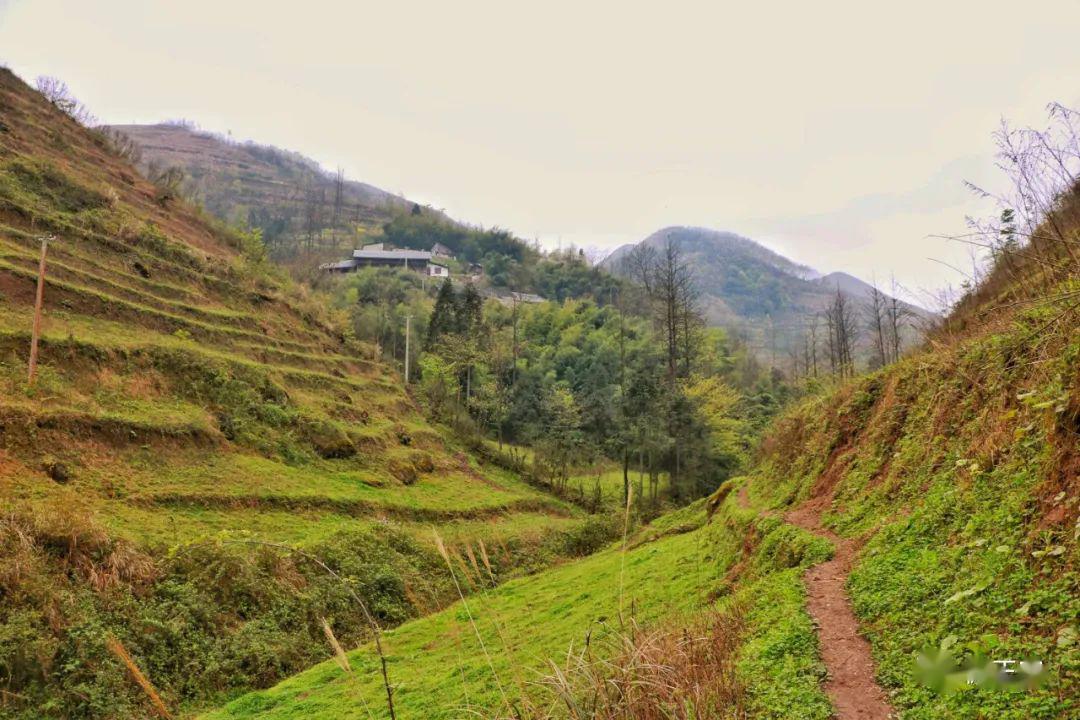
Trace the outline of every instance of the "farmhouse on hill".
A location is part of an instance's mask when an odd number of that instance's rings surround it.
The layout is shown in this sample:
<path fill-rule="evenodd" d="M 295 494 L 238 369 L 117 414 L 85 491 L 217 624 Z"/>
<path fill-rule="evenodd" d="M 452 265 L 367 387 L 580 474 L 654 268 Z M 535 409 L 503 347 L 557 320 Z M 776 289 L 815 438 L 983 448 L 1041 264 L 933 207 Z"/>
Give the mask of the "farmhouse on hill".
<path fill-rule="evenodd" d="M 448 266 L 432 262 L 433 252 L 401 249 L 386 249 L 382 243 L 368 245 L 353 251 L 352 256 L 345 260 L 321 265 L 320 269 L 329 272 L 345 273 L 355 271 L 363 267 L 401 267 L 423 273 L 435 277 L 450 277 Z"/>

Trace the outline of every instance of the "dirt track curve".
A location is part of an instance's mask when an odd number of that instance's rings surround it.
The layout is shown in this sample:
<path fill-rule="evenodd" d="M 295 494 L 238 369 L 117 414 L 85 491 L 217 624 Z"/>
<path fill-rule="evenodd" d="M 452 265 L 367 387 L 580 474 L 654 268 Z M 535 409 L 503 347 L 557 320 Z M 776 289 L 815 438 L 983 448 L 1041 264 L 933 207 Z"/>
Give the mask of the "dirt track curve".
<path fill-rule="evenodd" d="M 894 714 L 884 691 L 875 679 L 875 667 L 869 642 L 859 633 L 858 624 L 845 588 L 857 547 L 854 540 L 841 538 L 822 524 L 821 515 L 829 499 L 818 497 L 785 514 L 785 521 L 829 540 L 834 544 L 835 553 L 832 559 L 809 568 L 804 575 L 807 597 L 807 609 L 817 626 L 822 659 L 829 675 L 823 687 L 833 704 L 835 717 L 841 720 L 886 720 Z M 750 507 L 745 484 L 738 495 L 739 505 L 746 509 Z"/>

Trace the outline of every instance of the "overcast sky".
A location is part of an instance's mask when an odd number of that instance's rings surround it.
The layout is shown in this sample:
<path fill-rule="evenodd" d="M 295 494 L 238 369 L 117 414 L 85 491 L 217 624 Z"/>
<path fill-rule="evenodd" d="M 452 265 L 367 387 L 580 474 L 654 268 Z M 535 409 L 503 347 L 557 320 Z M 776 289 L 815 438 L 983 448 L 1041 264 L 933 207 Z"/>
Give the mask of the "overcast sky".
<path fill-rule="evenodd" d="M 58 75 L 105 122 L 126 123 L 188 117 L 202 127 L 302 152 L 355 178 L 432 204 L 467 222 L 505 227 L 545 243 L 614 247 L 671 224 L 699 225 L 743 233 L 822 271 L 841 270 L 880 280 L 891 273 L 912 289 L 940 287 L 961 277 L 938 261 L 968 268 L 967 250 L 927 236 L 962 231 L 964 214 L 979 210 L 961 181 L 994 182 L 992 133 L 1002 115 L 1022 123 L 1042 123 L 1049 100 L 1080 105 L 1080 2 L 1008 3 L 914 0 L 903 3 L 845 2 L 628 2 L 550 1 L 322 2 L 0 0 L 0 60 L 29 81 L 39 74 Z"/>

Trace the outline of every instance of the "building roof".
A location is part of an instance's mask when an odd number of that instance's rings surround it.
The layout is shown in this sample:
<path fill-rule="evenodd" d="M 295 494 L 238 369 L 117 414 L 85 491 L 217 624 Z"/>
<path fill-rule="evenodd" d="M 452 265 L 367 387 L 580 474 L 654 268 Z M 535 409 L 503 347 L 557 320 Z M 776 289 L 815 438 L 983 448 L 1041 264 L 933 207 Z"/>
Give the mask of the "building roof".
<path fill-rule="evenodd" d="M 353 250 L 353 258 L 358 259 L 381 260 L 417 260 L 430 261 L 431 257 L 431 253 L 427 251 L 405 250 L 361 250 Z"/>
<path fill-rule="evenodd" d="M 437 242 L 431 247 L 431 252 L 437 252 L 449 255 L 453 255 L 453 251 L 448 247 L 441 243 Z"/>
<path fill-rule="evenodd" d="M 515 302 L 530 303 L 539 303 L 547 301 L 544 297 L 533 293 L 525 293 L 513 291 L 503 288 L 485 288 L 480 291 L 482 296 L 492 298 L 509 307 Z"/>
<path fill-rule="evenodd" d="M 329 270 L 350 269 L 355 266 L 354 260 L 351 259 L 342 261 L 330 263 L 326 263 L 319 266 L 322 270 Z"/>

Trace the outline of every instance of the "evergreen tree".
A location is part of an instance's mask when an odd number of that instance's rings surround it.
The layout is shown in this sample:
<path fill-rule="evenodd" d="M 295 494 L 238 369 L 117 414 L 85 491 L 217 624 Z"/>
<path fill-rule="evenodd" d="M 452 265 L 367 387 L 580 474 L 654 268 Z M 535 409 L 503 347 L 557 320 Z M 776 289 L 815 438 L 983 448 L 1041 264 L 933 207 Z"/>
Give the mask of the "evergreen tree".
<path fill-rule="evenodd" d="M 458 310 L 457 331 L 471 335 L 476 333 L 482 324 L 483 316 L 483 300 L 471 282 L 465 286 Z"/>
<path fill-rule="evenodd" d="M 458 305 L 458 299 L 450 279 L 448 277 L 440 288 L 429 324 L 427 342 L 429 347 L 441 334 L 457 332 L 459 310 Z"/>

